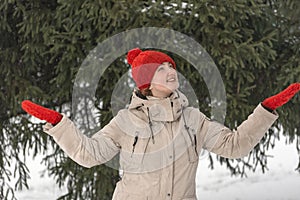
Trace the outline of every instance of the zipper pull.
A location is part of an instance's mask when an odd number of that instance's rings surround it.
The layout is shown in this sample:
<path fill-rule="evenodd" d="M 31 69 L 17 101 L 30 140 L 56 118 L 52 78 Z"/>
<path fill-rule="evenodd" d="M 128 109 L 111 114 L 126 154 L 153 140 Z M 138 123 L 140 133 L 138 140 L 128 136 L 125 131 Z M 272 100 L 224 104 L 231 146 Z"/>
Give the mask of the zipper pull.
<path fill-rule="evenodd" d="M 135 150 L 135 147 L 137 143 L 138 139 L 138 131 L 134 139 L 132 151 L 131 158 Z"/>
<path fill-rule="evenodd" d="M 196 134 L 192 134 L 194 135 L 194 139 L 195 151 L 198 157 L 197 144 L 197 139 Z"/>

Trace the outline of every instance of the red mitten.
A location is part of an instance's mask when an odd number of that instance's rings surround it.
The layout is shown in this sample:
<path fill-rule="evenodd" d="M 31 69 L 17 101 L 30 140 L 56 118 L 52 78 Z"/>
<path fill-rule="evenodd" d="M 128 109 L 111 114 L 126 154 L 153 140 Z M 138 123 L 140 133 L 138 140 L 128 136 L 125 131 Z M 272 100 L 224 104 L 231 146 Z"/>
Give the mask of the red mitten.
<path fill-rule="evenodd" d="M 279 107 L 283 105 L 289 101 L 300 89 L 300 83 L 293 83 L 284 90 L 281 92 L 264 100 L 262 103 L 263 106 L 269 109 L 274 110 Z"/>
<path fill-rule="evenodd" d="M 63 116 L 59 113 L 55 111 L 44 107 L 36 104 L 28 100 L 24 100 L 22 103 L 22 107 L 24 111 L 33 116 L 38 118 L 39 119 L 44 120 L 52 124 L 53 125 L 55 125 L 60 122 Z"/>

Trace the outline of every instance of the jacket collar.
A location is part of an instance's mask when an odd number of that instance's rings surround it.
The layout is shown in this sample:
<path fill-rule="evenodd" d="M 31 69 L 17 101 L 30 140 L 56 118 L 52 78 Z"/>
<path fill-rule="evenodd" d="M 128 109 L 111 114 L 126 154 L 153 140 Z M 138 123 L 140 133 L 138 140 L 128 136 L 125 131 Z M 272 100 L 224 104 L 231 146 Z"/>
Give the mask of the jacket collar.
<path fill-rule="evenodd" d="M 147 97 L 147 99 L 142 99 L 136 95 L 136 89 L 133 93 L 130 105 L 129 106 L 129 110 L 140 118 L 144 120 L 145 121 L 150 121 L 148 120 L 154 121 L 171 122 L 176 120 L 180 117 L 182 113 L 182 109 L 188 106 L 188 101 L 184 94 L 177 90 L 173 93 L 172 93 L 170 97 L 165 98 Z"/>

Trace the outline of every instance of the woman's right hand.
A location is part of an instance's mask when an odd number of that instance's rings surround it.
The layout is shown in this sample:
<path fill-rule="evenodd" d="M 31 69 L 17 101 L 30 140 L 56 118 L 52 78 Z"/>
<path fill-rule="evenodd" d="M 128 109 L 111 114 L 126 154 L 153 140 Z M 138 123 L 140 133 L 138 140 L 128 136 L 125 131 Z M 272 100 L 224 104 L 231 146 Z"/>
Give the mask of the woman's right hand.
<path fill-rule="evenodd" d="M 55 111 L 44 107 L 34 103 L 28 100 L 24 100 L 21 105 L 24 111 L 25 111 L 29 114 L 39 119 L 44 120 L 53 125 L 55 125 L 60 122 L 63 116 L 59 113 Z"/>

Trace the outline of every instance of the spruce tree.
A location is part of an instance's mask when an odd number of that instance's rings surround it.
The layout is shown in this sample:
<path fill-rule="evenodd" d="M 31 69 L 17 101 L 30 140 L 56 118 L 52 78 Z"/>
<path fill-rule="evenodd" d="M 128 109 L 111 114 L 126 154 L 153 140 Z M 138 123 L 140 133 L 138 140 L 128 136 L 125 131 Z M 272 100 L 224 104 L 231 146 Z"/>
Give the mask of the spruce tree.
<path fill-rule="evenodd" d="M 0 7 L 1 14 L 0 23 L 0 116 L 1 120 L 0 127 L 0 199 L 15 199 L 13 191 L 30 187 L 27 182 L 30 174 L 26 166 L 26 157 L 44 154 L 43 162 L 48 172 L 56 181 L 59 186 L 66 185 L 69 192 L 59 199 L 110 199 L 118 178 L 118 171 L 104 165 L 87 169 L 75 163 L 67 157 L 47 134 L 43 133 L 41 123 L 36 123 L 19 107 L 22 100 L 29 99 L 46 107 L 66 113 L 72 118 L 72 90 L 77 73 L 86 57 L 98 44 L 111 37 L 124 31 L 144 27 L 155 27 L 172 29 L 192 38 L 204 47 L 218 67 L 225 85 L 227 101 L 226 125 L 232 129 L 242 122 L 263 99 L 275 94 L 294 82 L 299 82 L 300 72 L 300 20 L 300 4 L 298 0 L 281 1 L 273 0 L 242 1 L 238 0 L 218 1 L 211 0 L 193 1 L 168 1 L 164 0 L 144 1 L 91 0 L 75 1 L 40 1 L 2 0 Z M 279 138 L 278 130 L 283 129 L 283 133 L 289 142 L 297 141 L 297 149 L 300 154 L 299 122 L 300 118 L 300 99 L 297 95 L 291 102 L 278 110 L 280 117 L 278 121 L 251 153 L 248 158 L 233 160 L 217 157 L 217 160 L 226 166 L 235 175 L 246 175 L 247 170 L 267 169 L 266 149 L 273 148 Z M 113 116 L 110 101 L 113 90 L 118 81 L 130 69 L 123 54 L 117 58 L 104 73 L 99 81 L 96 94 L 97 115 L 94 119 L 86 118 L 90 110 L 79 110 L 77 114 L 83 119 L 77 123 L 86 135 L 92 135 L 93 131 L 86 132 L 83 130 L 94 130 L 98 126 L 103 127 Z M 204 81 L 192 65 L 183 58 L 170 52 L 178 65 L 178 71 L 186 77 L 195 91 L 199 101 L 199 109 L 208 116 L 210 115 L 209 94 Z M 18 180 L 14 185 L 9 185 L 9 181 L 13 176 Z M 212 169 L 216 160 L 210 155 Z M 300 170 L 300 162 L 296 169 Z"/>

